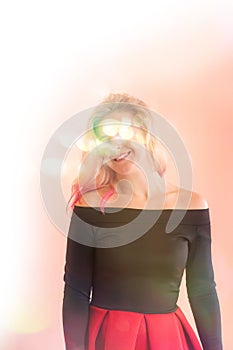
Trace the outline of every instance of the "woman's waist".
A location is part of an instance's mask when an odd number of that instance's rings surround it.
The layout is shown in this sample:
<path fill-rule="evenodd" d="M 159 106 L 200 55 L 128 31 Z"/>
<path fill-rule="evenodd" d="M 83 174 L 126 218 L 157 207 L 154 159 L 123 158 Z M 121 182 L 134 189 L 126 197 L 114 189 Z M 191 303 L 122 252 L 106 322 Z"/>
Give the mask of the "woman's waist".
<path fill-rule="evenodd" d="M 152 280 L 148 281 L 139 281 L 132 283 L 132 279 L 127 281 L 113 281 L 110 283 L 107 281 L 99 283 L 94 283 L 92 291 L 92 303 L 96 305 L 102 305 L 105 307 L 110 307 L 114 305 L 118 308 L 127 308 L 134 310 L 134 308 L 140 307 L 144 310 L 148 310 L 152 307 L 159 312 L 164 310 L 164 314 L 170 310 L 174 310 L 179 296 L 179 285 L 170 282 L 164 283 Z"/>
<path fill-rule="evenodd" d="M 178 306 L 176 303 L 159 303 L 158 301 L 154 300 L 149 302 L 147 301 L 142 301 L 139 303 L 130 302 L 129 300 L 114 301 L 114 300 L 100 300 L 93 298 L 90 303 L 90 306 L 96 307 L 101 309 L 110 310 L 130 312 L 148 314 L 165 314 L 169 313 L 174 312 L 177 310 Z"/>

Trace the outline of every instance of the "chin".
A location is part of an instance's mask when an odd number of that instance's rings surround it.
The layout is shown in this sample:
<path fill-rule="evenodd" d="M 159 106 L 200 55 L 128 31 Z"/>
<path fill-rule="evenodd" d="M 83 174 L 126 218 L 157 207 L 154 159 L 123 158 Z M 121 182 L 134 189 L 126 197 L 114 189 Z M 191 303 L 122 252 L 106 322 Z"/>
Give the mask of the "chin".
<path fill-rule="evenodd" d="M 130 164 L 118 165 L 118 164 L 111 166 L 111 169 L 116 173 L 122 175 L 131 175 L 136 174 L 139 170 L 137 166 L 134 166 L 136 165 L 132 163 Z"/>

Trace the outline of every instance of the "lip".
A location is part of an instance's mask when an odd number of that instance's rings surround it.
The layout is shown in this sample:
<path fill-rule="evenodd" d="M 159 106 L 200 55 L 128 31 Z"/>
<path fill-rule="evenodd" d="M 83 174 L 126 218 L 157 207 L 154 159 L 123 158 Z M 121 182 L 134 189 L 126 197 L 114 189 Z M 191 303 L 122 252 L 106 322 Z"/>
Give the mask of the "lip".
<path fill-rule="evenodd" d="M 127 151 L 129 152 L 124 152 L 120 153 L 120 155 L 115 158 L 112 159 L 116 162 L 120 162 L 123 161 L 128 158 L 129 154 L 130 156 L 131 151 Z M 121 159 L 118 159 L 119 158 Z"/>

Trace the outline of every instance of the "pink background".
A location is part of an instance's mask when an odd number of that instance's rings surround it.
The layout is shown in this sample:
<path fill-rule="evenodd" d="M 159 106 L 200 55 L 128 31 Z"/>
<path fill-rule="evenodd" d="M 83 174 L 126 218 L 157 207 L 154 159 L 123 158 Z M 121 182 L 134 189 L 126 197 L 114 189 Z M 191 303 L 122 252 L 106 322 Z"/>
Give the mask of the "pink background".
<path fill-rule="evenodd" d="M 195 191 L 200 193 L 208 200 L 212 225 L 212 249 L 216 283 L 222 314 L 224 350 L 232 350 L 233 272 L 232 236 L 233 120 L 233 7 L 231 1 L 192 1 L 187 4 L 183 1 L 169 1 L 163 2 L 143 1 L 140 6 L 132 2 L 116 2 L 98 1 L 98 4 L 54 1 L 33 3 L 26 1 L 14 4 L 14 11 L 6 5 L 2 22 L 7 34 L 3 39 L 4 53 L 1 73 L 3 85 L 2 93 L 4 126 L 2 163 L 3 187 L 3 218 L 0 261 L 1 270 L 0 325 L 0 343 L 3 350 L 34 350 L 49 349 L 64 350 L 61 315 L 65 245 L 65 237 L 55 229 L 45 211 L 41 199 L 39 178 L 41 158 L 48 141 L 56 129 L 66 120 L 78 112 L 95 105 L 109 92 L 127 92 L 140 98 L 174 125 L 184 141 L 192 160 Z M 195 327 L 187 299 L 183 280 L 179 303 L 191 323 Z"/>

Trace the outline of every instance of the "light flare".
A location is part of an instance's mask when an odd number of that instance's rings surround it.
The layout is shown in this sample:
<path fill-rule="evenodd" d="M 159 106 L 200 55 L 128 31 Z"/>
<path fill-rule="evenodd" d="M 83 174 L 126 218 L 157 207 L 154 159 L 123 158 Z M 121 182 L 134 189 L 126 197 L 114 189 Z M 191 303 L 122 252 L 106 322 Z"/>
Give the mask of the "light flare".
<path fill-rule="evenodd" d="M 118 127 L 115 125 L 104 125 L 102 129 L 103 133 L 111 137 L 114 137 L 118 132 Z"/>
<path fill-rule="evenodd" d="M 99 142 L 97 138 L 96 140 L 92 138 L 90 132 L 88 132 L 83 135 L 77 140 L 76 145 L 81 151 L 85 152 L 89 152 L 95 148 L 100 142 Z"/>
<path fill-rule="evenodd" d="M 127 139 L 132 139 L 134 136 L 135 132 L 131 126 L 127 125 L 124 125 L 119 128 L 119 134 L 122 138 Z"/>

